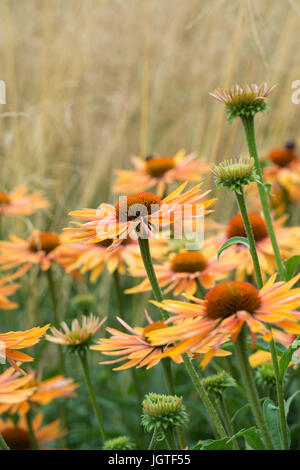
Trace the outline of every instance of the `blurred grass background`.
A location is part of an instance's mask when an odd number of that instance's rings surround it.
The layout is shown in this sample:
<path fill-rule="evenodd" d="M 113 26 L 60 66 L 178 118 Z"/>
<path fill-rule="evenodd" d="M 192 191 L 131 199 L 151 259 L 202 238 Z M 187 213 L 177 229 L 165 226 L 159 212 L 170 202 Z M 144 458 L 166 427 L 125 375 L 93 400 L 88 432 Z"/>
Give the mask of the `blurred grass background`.
<path fill-rule="evenodd" d="M 7 190 L 26 183 L 31 191 L 43 189 L 51 203 L 51 208 L 30 218 L 38 228 L 60 230 L 69 224 L 68 211 L 85 207 L 94 207 L 104 200 L 111 202 L 117 197 L 110 193 L 114 168 L 130 168 L 130 155 L 135 154 L 173 154 L 182 147 L 188 152 L 195 151 L 212 162 L 237 156 L 246 149 L 240 121 L 228 126 L 223 107 L 207 94 L 216 88 L 267 80 L 280 86 L 268 101 L 272 109 L 263 116 L 257 116 L 258 146 L 262 152 L 291 138 L 298 139 L 300 107 L 291 103 L 292 82 L 300 78 L 299 46 L 300 0 L 248 0 L 84 0 L 0 0 L 0 79 L 5 81 L 7 89 L 7 104 L 0 107 L 0 148 L 1 186 Z M 131 410 L 129 405 L 135 405 L 130 373 L 112 373 L 109 366 L 101 368 L 96 365 L 101 356 L 94 354 L 94 372 L 98 395 L 104 408 L 110 435 L 132 432 L 143 446 L 145 438 L 136 430 L 140 409 Z M 47 294 L 47 284 L 37 271 L 32 270 L 18 293 L 19 311 L 8 314 L 7 321 L 10 329 L 30 327 L 51 318 L 51 306 Z M 97 447 L 97 432 L 88 432 L 92 419 L 86 393 L 81 385 L 79 397 L 71 402 L 70 409 L 76 411 L 69 444 L 78 448 Z M 77 293 L 87 292 L 92 286 L 75 283 L 71 278 L 57 273 L 57 291 L 60 302 L 61 315 L 71 318 L 74 314 L 70 307 L 70 298 Z M 115 299 L 107 287 L 108 276 L 105 272 L 95 292 L 101 312 L 116 311 Z M 142 370 L 138 372 L 138 380 L 146 390 L 161 390 L 161 371 L 157 368 L 150 377 Z M 192 412 L 200 409 L 196 396 L 187 404 L 195 422 L 191 427 L 191 437 L 199 438 L 198 428 L 206 427 L 203 415 Z M 216 204 L 216 217 L 225 222 L 235 209 L 233 199 L 227 194 Z M 55 349 L 48 345 L 46 376 L 55 373 Z M 20 233 L 26 228 L 17 218 L 7 222 L 6 231 Z M 75 361 L 69 363 L 70 375 L 80 380 L 81 376 Z M 191 389 L 182 373 L 178 394 Z M 56 418 L 56 408 L 50 407 L 50 416 Z M 128 308 L 137 301 L 126 297 Z M 212 179 L 208 178 L 204 185 L 213 188 Z M 121 403 L 122 417 L 116 403 Z"/>
<path fill-rule="evenodd" d="M 260 149 L 280 144 L 288 138 L 297 137 L 300 107 L 291 103 L 291 82 L 300 78 L 300 63 L 298 57 L 300 14 L 300 0 L 280 2 L 273 0 L 230 0 L 185 0 L 75 0 L 64 2 L 57 0 L 32 0 L 20 1 L 2 0 L 0 7 L 0 78 L 7 83 L 7 105 L 1 105 L 0 134 L 1 184 L 9 188 L 25 182 L 32 187 L 45 189 L 55 209 L 48 214 L 53 228 L 60 229 L 67 224 L 67 211 L 111 199 L 110 186 L 113 168 L 130 167 L 129 157 L 133 154 L 160 153 L 174 154 L 179 148 L 197 152 L 211 161 L 234 157 L 246 149 L 239 121 L 231 126 L 227 125 L 222 106 L 209 97 L 208 92 L 219 86 L 229 86 L 235 83 L 260 82 L 266 80 L 280 85 L 270 100 L 271 112 L 257 118 Z"/>

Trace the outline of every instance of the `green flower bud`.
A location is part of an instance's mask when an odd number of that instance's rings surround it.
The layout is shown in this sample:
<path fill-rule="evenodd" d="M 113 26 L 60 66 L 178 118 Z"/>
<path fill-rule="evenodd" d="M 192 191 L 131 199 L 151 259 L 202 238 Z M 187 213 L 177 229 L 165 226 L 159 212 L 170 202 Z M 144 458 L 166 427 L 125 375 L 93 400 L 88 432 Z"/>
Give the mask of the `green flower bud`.
<path fill-rule="evenodd" d="M 224 391 L 228 388 L 232 387 L 236 388 L 236 382 L 226 371 L 222 371 L 222 372 L 215 374 L 209 376 L 203 379 L 202 382 L 204 386 L 208 393 L 210 393 L 214 394 L 217 398 L 221 397 Z"/>
<path fill-rule="evenodd" d="M 256 174 L 254 169 L 255 163 L 253 159 L 248 157 L 240 157 L 239 160 L 227 160 L 214 167 L 212 171 L 215 177 L 215 182 L 217 187 L 220 188 L 226 187 L 235 192 L 240 193 L 244 186 L 249 184 L 254 181 L 256 181 Z"/>
<path fill-rule="evenodd" d="M 169 428 L 180 426 L 187 422 L 188 417 L 184 406 L 182 397 L 162 395 L 153 393 L 149 393 L 145 398 L 142 404 L 143 405 L 142 424 L 145 428 L 147 432 L 151 433 L 155 428 L 159 431 L 165 431 Z"/>
<path fill-rule="evenodd" d="M 136 449 L 136 444 L 132 441 L 130 437 L 126 436 L 118 436 L 118 437 L 108 440 L 105 441 L 103 445 L 102 450 L 132 450 Z"/>

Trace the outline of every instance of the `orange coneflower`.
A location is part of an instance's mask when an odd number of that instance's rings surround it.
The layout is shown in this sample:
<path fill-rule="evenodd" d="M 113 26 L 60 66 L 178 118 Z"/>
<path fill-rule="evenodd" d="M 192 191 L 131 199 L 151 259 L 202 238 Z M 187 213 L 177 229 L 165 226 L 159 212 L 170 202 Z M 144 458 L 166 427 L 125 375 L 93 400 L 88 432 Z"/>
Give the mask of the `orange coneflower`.
<path fill-rule="evenodd" d="M 31 236 L 27 239 L 23 239 L 12 234 L 9 241 L 0 241 L 0 270 L 5 271 L 9 271 L 17 268 L 15 272 L 5 276 L 7 280 L 12 280 L 20 277 L 26 273 L 33 265 L 39 265 L 43 271 L 47 271 L 53 262 L 60 264 L 63 268 L 67 267 L 61 248 L 63 244 L 63 237 L 53 232 L 42 232 L 38 230 L 34 230 Z"/>
<path fill-rule="evenodd" d="M 20 286 L 21 285 L 14 283 L 16 284 L 7 283 L 7 279 L 6 278 L 2 278 L 1 280 L 0 278 L 0 309 L 13 309 L 17 307 L 18 305 L 17 303 L 10 301 L 7 297 L 15 293 Z"/>
<path fill-rule="evenodd" d="M 29 330 L 23 331 L 13 331 L 5 333 L 0 333 L 0 356 L 6 358 L 11 365 L 16 369 L 20 370 L 17 365 L 15 361 L 26 362 L 33 361 L 33 358 L 24 353 L 18 350 L 33 346 L 38 343 L 43 335 L 49 327 L 49 325 L 42 327 L 35 327 Z"/>
<path fill-rule="evenodd" d="M 214 202 L 214 199 L 202 201 L 210 191 L 201 194 L 199 185 L 184 193 L 182 193 L 187 183 L 183 183 L 178 189 L 162 200 L 153 193 L 141 193 L 133 194 L 120 198 L 119 202 L 114 206 L 107 204 L 101 204 L 99 209 L 86 209 L 69 213 L 76 218 L 89 221 L 86 223 L 77 223 L 77 228 L 72 228 L 64 229 L 73 232 L 73 236 L 70 242 L 95 243 L 108 239 L 115 239 L 107 250 L 111 251 L 120 245 L 122 241 L 130 236 L 136 237 L 135 229 L 139 229 L 139 235 L 143 238 L 151 238 L 158 229 L 167 226 L 177 221 L 182 222 L 182 218 L 191 220 L 200 216 L 200 210 L 197 214 L 197 209 L 201 206 L 204 210 Z"/>
<path fill-rule="evenodd" d="M 31 384 L 31 379 L 30 375 L 22 376 L 20 378 L 20 373 L 16 372 L 15 368 L 12 367 L 0 374 L 0 409 L 5 408 L 3 409 L 9 408 L 13 405 L 23 402 L 35 393 L 36 387 Z"/>
<path fill-rule="evenodd" d="M 33 449 L 27 425 L 25 416 L 23 416 L 18 419 L 17 425 L 11 418 L 4 419 L 0 419 L 0 432 L 8 446 L 12 450 L 31 450 Z M 43 417 L 41 413 L 38 413 L 32 421 L 32 425 L 34 434 L 39 448 L 43 448 L 44 444 L 59 439 L 65 435 L 67 431 L 60 429 L 60 420 L 58 419 L 47 425 L 42 425 L 43 421 Z"/>
<path fill-rule="evenodd" d="M 166 261 L 161 264 L 154 264 L 155 271 L 160 287 L 167 293 L 173 291 L 175 296 L 183 292 L 194 295 L 198 286 L 197 281 L 206 289 L 210 288 L 218 281 L 226 278 L 231 270 L 235 269 L 238 263 L 238 257 L 234 259 L 226 254 L 219 263 L 216 254 L 215 243 L 211 244 L 209 239 L 207 239 L 201 251 L 189 250 L 180 251 L 179 253 L 171 253 Z M 139 285 L 124 291 L 127 293 L 136 293 L 151 290 L 151 285 L 147 276 Z M 146 277 L 144 266 L 140 264 L 137 264 L 129 269 L 130 276 Z"/>
<path fill-rule="evenodd" d="M 71 378 L 67 378 L 62 375 L 58 375 L 43 381 L 40 376 L 40 374 L 36 374 L 35 370 L 31 370 L 25 377 L 27 379 L 23 386 L 21 391 L 24 390 L 24 396 L 23 400 L 19 400 L 19 404 L 14 404 L 15 402 L 11 401 L 4 405 L 0 406 L 0 414 L 8 411 L 13 414 L 18 412 L 20 416 L 26 414 L 30 409 L 30 403 L 38 405 L 44 405 L 49 403 L 56 398 L 67 397 L 75 397 L 75 391 L 79 385 Z M 28 389 L 32 390 L 31 394 L 26 395 Z"/>
<path fill-rule="evenodd" d="M 288 142 L 283 148 L 272 149 L 268 154 L 268 158 L 273 164 L 264 168 L 264 178 L 267 182 L 272 184 L 272 192 L 278 192 L 281 188 L 284 192 L 284 197 L 290 202 L 296 202 L 300 200 L 300 159 L 295 150 L 295 146 L 292 142 Z"/>
<path fill-rule="evenodd" d="M 300 326 L 297 322 L 300 315 L 296 310 L 300 305 L 300 288 L 291 289 L 300 277 L 300 273 L 288 282 L 275 282 L 276 273 L 268 281 L 261 290 L 257 290 L 254 286 L 246 282 L 238 281 L 224 281 L 212 288 L 206 295 L 204 300 L 198 299 L 192 296 L 187 296 L 191 303 L 179 301 L 165 300 L 161 303 L 152 302 L 175 315 L 170 319 L 177 323 L 173 326 L 151 332 L 146 335 L 153 346 L 176 341 L 180 343 L 163 355 L 180 354 L 187 351 L 197 352 L 199 348 L 206 346 L 213 339 L 218 337 L 217 346 L 223 341 L 222 335 L 230 335 L 235 342 L 244 324 L 248 325 L 254 346 L 257 334 L 262 334 L 265 340 L 270 341 L 271 334 L 265 323 L 272 325 L 280 330 L 291 334 L 300 332 Z"/>
<path fill-rule="evenodd" d="M 187 155 L 181 150 L 173 156 L 156 156 L 148 155 L 145 160 L 139 157 L 133 157 L 132 162 L 135 170 L 116 170 L 117 178 L 114 187 L 114 191 L 118 194 L 130 194 L 134 186 L 138 192 L 145 191 L 152 188 L 157 185 L 157 193 L 161 198 L 164 193 L 166 185 L 178 181 L 190 181 L 194 182 L 199 181 L 202 175 L 210 170 L 210 165 L 202 159 L 196 158 L 196 154 L 192 153 Z"/>
<path fill-rule="evenodd" d="M 131 367 L 135 367 L 139 368 L 145 366 L 149 369 L 156 365 L 160 360 L 159 354 L 161 354 L 166 348 L 166 342 L 164 346 L 155 347 L 150 344 L 146 337 L 147 333 L 156 329 L 166 328 L 166 325 L 163 321 L 153 322 L 147 314 L 148 325 L 144 328 L 137 327 L 133 328 L 128 325 L 125 321 L 117 317 L 119 321 L 129 333 L 125 333 L 112 328 L 105 328 L 112 336 L 109 338 L 104 338 L 100 339 L 98 344 L 90 347 L 90 349 L 100 351 L 105 355 L 112 356 L 119 356 L 119 358 L 114 360 L 101 362 L 101 364 L 112 364 L 127 360 L 126 363 L 112 370 L 123 370 Z M 182 362 L 181 356 L 172 356 L 173 361 L 178 363 Z"/>
<path fill-rule="evenodd" d="M 27 194 L 27 186 L 22 186 L 10 192 L 6 192 L 0 191 L 0 215 L 8 216 L 23 215 L 29 215 L 35 212 L 40 209 L 47 208 L 49 204 L 43 197 L 41 192 L 36 193 L 32 194 Z"/>
<path fill-rule="evenodd" d="M 249 218 L 253 233 L 263 278 L 267 275 L 271 275 L 276 268 L 276 264 L 271 241 L 269 237 L 265 221 L 262 216 L 256 213 L 249 213 Z M 299 227 L 284 227 L 285 217 L 283 217 L 274 221 L 274 226 L 276 233 L 281 256 L 284 260 L 295 254 L 297 254 L 300 240 L 300 232 Z M 227 255 L 234 257 L 238 253 L 240 257 L 236 267 L 236 280 L 244 280 L 247 275 L 253 275 L 254 271 L 251 255 L 247 247 L 239 244 L 227 248 Z M 223 226 L 223 233 L 215 238 L 219 249 L 228 239 L 238 236 L 246 237 L 246 233 L 241 215 L 238 214 L 232 218 L 227 226 Z"/>
<path fill-rule="evenodd" d="M 106 265 L 109 273 L 111 274 L 118 270 L 121 275 L 125 274 L 127 266 L 132 266 L 136 264 L 140 256 L 139 251 L 139 247 L 137 241 L 130 238 L 122 240 L 121 246 L 109 253 L 107 249 L 112 243 L 113 239 L 107 239 L 94 244 L 72 243 L 68 243 L 61 246 L 59 259 L 60 264 L 64 265 L 67 273 L 78 272 L 82 275 L 90 271 L 90 280 L 93 284 L 99 277 Z M 167 250 L 166 243 L 162 240 L 153 240 L 152 247 L 155 254 L 162 254 Z"/>

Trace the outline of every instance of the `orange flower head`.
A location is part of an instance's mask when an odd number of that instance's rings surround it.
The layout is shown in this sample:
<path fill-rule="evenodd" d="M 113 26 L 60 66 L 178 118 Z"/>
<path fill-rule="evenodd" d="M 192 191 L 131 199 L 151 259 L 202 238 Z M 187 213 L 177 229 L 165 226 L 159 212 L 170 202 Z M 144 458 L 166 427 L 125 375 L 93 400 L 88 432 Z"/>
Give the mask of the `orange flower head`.
<path fill-rule="evenodd" d="M 2 432 L 2 435 L 10 450 L 32 450 L 31 440 L 28 431 L 17 426 L 14 426 L 5 428 Z"/>
<path fill-rule="evenodd" d="M 7 193 L 5 192 L 0 192 L 0 204 L 10 204 L 11 200 L 11 199 Z"/>
<path fill-rule="evenodd" d="M 249 218 L 253 233 L 255 241 L 257 242 L 262 240 L 267 237 L 268 237 L 268 233 L 266 225 L 264 219 L 259 215 L 254 213 L 250 213 Z M 227 229 L 227 237 L 229 238 L 238 236 L 247 237 L 243 222 L 242 215 L 238 214 L 232 218 L 229 223 Z"/>
<path fill-rule="evenodd" d="M 175 167 L 175 163 L 174 159 L 170 156 L 165 156 L 155 157 L 149 156 L 146 160 L 146 170 L 150 175 L 155 177 L 159 177 L 163 176 L 166 172 L 174 168 Z"/>
<path fill-rule="evenodd" d="M 34 234 L 33 234 L 31 238 L 30 239 L 30 249 L 34 252 L 44 251 L 48 254 L 60 245 L 61 243 L 59 236 L 56 233 L 52 232 L 38 232 Z"/>
<path fill-rule="evenodd" d="M 8 446 L 12 450 L 33 450 L 25 416 L 21 416 L 16 423 L 10 418 L 5 419 L 7 420 L 0 419 L 0 432 Z M 46 425 L 43 424 L 43 417 L 41 413 L 37 413 L 32 420 L 32 425 L 38 446 L 38 448 L 44 448 L 45 443 L 54 441 L 62 437 L 66 434 L 66 431 L 61 429 L 60 424 L 60 420 L 58 419 Z"/>
<path fill-rule="evenodd" d="M 259 291 L 254 286 L 249 283 L 240 281 L 226 281 L 228 282 L 223 282 L 217 285 L 208 292 L 205 297 L 205 306 L 206 316 L 212 320 L 219 319 L 223 319 L 235 314 L 240 311 L 245 311 L 249 313 L 255 312 L 260 306 Z"/>
<path fill-rule="evenodd" d="M 149 192 L 138 193 L 129 195 L 121 198 L 115 207 L 116 211 L 117 220 L 122 221 L 130 220 L 134 220 L 139 216 L 143 215 L 144 208 L 146 208 L 148 215 L 155 212 L 158 209 L 162 202 L 160 198 L 154 194 Z"/>
<path fill-rule="evenodd" d="M 204 270 L 207 265 L 207 261 L 203 254 L 197 251 L 185 251 L 175 255 L 171 262 L 171 267 L 173 271 L 177 273 L 181 273 L 185 272 L 192 273 L 200 271 L 200 272 Z"/>
<path fill-rule="evenodd" d="M 284 167 L 288 165 L 293 161 L 297 161 L 298 157 L 294 150 L 294 149 L 287 145 L 286 147 L 273 149 L 268 153 L 268 158 L 276 165 L 280 167 Z"/>

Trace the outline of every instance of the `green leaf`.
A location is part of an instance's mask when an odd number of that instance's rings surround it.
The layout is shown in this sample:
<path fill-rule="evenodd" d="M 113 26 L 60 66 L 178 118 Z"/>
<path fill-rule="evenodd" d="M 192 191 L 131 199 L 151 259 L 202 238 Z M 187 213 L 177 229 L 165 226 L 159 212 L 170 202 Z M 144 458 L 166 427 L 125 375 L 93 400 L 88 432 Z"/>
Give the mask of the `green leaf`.
<path fill-rule="evenodd" d="M 286 269 L 287 276 L 287 280 L 289 280 L 292 278 L 297 267 L 300 263 L 300 255 L 295 255 L 293 256 L 284 262 Z"/>
<path fill-rule="evenodd" d="M 285 412 L 287 418 L 288 415 L 290 406 L 293 400 L 298 394 L 299 392 L 300 394 L 300 390 L 297 390 L 294 394 L 289 397 L 285 402 Z"/>
<path fill-rule="evenodd" d="M 248 239 L 244 237 L 232 237 L 224 243 L 222 247 L 218 250 L 217 254 L 217 258 L 219 261 L 219 258 L 222 252 L 229 247 L 235 244 L 241 244 L 245 246 L 249 249 L 250 249 L 249 242 L 248 244 Z"/>
<path fill-rule="evenodd" d="M 270 433 L 275 449 L 279 450 L 283 450 L 283 446 L 282 439 L 280 421 L 280 414 L 278 406 L 275 405 L 271 399 L 266 399 L 263 405 L 263 410 L 264 416 L 268 426 Z"/>
<path fill-rule="evenodd" d="M 279 372 L 280 380 L 283 381 L 285 373 L 288 367 L 293 355 L 294 349 L 291 344 L 291 346 L 281 355 L 281 357 L 279 361 Z"/>
<path fill-rule="evenodd" d="M 247 444 L 247 448 L 253 450 L 264 450 L 265 448 L 260 436 L 259 430 L 255 427 L 250 427 L 252 428 L 242 430 L 235 434 L 232 438 L 243 437 L 244 437 L 245 440 Z"/>
<path fill-rule="evenodd" d="M 227 438 L 222 438 L 224 439 L 214 440 L 207 440 L 203 441 L 195 446 L 192 450 L 232 450 L 233 446 L 232 442 Z"/>

